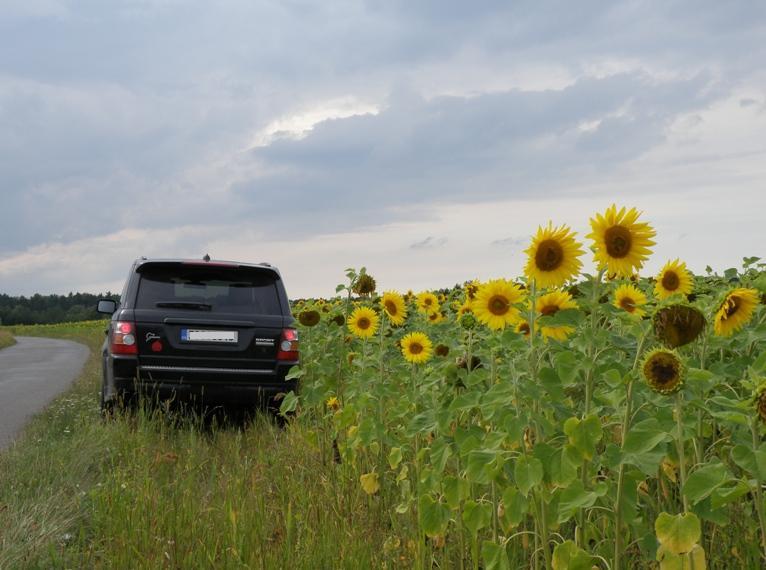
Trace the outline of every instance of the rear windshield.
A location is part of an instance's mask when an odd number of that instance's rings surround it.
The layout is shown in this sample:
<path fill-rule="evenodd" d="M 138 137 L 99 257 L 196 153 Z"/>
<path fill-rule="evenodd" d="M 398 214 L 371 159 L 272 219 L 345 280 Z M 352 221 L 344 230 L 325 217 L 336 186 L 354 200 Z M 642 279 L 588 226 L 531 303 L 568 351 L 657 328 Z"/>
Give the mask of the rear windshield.
<path fill-rule="evenodd" d="M 176 266 L 143 267 L 138 292 L 136 309 L 155 309 L 214 312 L 223 313 L 239 313 L 269 315 L 281 315 L 281 308 L 275 276 L 271 273 L 238 268 L 202 267 Z"/>

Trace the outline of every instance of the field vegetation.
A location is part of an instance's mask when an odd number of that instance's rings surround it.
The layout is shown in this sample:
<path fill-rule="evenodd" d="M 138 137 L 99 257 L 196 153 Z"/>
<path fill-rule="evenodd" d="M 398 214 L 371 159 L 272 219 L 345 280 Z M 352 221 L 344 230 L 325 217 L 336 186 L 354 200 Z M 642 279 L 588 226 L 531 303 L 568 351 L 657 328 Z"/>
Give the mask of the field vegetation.
<path fill-rule="evenodd" d="M 8 331 L 4 330 L 0 330 L 0 349 L 2 349 L 13 345 L 16 343 L 15 339 L 12 334 Z"/>
<path fill-rule="evenodd" d="M 592 275 L 581 274 L 584 247 L 567 226 L 543 226 L 531 240 L 524 276 L 517 281 L 499 279 L 437 291 L 378 294 L 373 276 L 350 268 L 336 298 L 299 300 L 293 308 L 300 327 L 302 364 L 290 374 L 301 379 L 301 390 L 281 399 L 284 426 L 261 414 L 247 420 L 186 414 L 160 405 L 102 421 L 97 408 L 99 362 L 94 355 L 74 389 L 33 422 L 22 441 L 0 456 L 0 567 L 430 568 L 685 569 L 763 567 L 766 562 L 766 444 L 763 439 L 766 408 L 766 312 L 763 307 L 766 276 L 759 258 L 746 258 L 741 268 L 694 277 L 681 260 L 668 260 L 657 276 L 638 277 L 653 247 L 654 230 L 635 211 L 612 207 L 591 219 L 590 243 L 598 270 Z M 17 333 L 70 337 L 89 344 L 94 354 L 103 338 L 103 322 L 16 329 Z"/>

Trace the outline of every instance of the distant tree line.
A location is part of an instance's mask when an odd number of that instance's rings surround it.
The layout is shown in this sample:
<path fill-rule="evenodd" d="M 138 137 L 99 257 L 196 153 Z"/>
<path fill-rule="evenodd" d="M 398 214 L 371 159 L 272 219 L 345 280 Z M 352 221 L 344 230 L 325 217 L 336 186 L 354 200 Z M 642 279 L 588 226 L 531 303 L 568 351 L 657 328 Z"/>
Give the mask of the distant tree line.
<path fill-rule="evenodd" d="M 10 296 L 6 294 L 0 294 L 0 324 L 5 325 L 32 324 L 45 324 L 91 320 L 105 317 L 96 312 L 97 300 L 104 298 L 119 300 L 119 294 L 108 292 L 104 294 L 72 293 L 65 295 L 45 295 L 35 294 L 30 297 L 20 296 Z"/>

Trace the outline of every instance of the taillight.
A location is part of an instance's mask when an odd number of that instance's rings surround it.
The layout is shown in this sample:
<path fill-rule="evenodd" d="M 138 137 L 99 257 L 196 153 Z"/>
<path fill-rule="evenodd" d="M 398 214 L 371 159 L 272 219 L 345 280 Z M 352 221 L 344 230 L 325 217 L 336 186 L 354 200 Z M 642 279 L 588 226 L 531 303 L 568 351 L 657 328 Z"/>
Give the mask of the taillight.
<path fill-rule="evenodd" d="M 122 321 L 116 321 L 113 326 L 111 335 L 110 350 L 112 354 L 138 354 L 135 326 L 133 323 Z"/>
<path fill-rule="evenodd" d="M 299 351 L 298 334 L 296 329 L 284 329 L 282 333 L 278 348 L 277 356 L 277 360 L 290 361 L 297 361 L 299 358 Z"/>

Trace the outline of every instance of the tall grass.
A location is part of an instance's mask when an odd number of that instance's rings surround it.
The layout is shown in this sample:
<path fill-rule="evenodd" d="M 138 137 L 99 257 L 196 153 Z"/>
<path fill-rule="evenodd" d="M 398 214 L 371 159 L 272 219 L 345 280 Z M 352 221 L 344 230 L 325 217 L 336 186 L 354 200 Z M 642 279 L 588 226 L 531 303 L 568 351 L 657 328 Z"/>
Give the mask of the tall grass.
<path fill-rule="evenodd" d="M 89 327 L 19 327 L 16 332 L 78 339 L 90 346 L 92 353 L 81 378 L 43 414 L 34 419 L 21 440 L 0 455 L 0 568 L 94 567 L 99 568 L 266 568 L 395 567 L 408 565 L 406 549 L 382 549 L 382 544 L 402 544 L 389 536 L 389 525 L 380 508 L 359 487 L 355 474 L 330 460 L 323 463 L 315 433 L 298 424 L 281 428 L 267 414 L 229 421 L 155 407 L 142 407 L 134 414 L 102 420 L 97 405 L 100 371 L 97 355 L 103 327 L 97 323 Z"/>
<path fill-rule="evenodd" d="M 0 349 L 2 349 L 14 345 L 16 341 L 13 335 L 9 332 L 5 330 L 0 330 Z"/>

